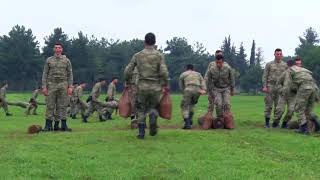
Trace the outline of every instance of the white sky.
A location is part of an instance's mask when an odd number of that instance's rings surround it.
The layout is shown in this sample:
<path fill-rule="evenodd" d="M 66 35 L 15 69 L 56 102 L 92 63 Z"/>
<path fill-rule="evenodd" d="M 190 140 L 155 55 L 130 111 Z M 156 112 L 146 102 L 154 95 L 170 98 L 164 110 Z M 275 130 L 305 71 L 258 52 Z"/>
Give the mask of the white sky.
<path fill-rule="evenodd" d="M 243 42 L 248 56 L 250 55 L 251 43 L 254 38 L 258 47 L 262 47 L 266 61 L 273 60 L 273 52 L 275 48 L 282 48 L 284 55 L 294 55 L 294 50 L 299 44 L 298 36 L 301 36 L 308 27 L 314 27 L 319 33 L 320 11 L 320 0 L 314 0 L 237 0 L 168 0 L 91 0 L 87 1 L 79 0 L 19 0 L 0 0 L 0 35 L 8 34 L 12 27 L 17 24 L 31 28 L 38 41 L 43 45 L 43 38 L 52 33 L 54 28 L 60 27 L 70 36 L 76 36 L 80 30 L 89 35 L 94 35 L 98 38 L 102 37 L 125 40 L 136 38 L 143 39 L 146 32 L 154 32 L 157 37 L 157 44 L 164 47 L 166 41 L 175 36 L 188 38 L 190 45 L 197 41 L 203 43 L 210 53 L 221 47 L 224 37 L 230 35 L 232 41 L 238 49 L 241 42 Z"/>

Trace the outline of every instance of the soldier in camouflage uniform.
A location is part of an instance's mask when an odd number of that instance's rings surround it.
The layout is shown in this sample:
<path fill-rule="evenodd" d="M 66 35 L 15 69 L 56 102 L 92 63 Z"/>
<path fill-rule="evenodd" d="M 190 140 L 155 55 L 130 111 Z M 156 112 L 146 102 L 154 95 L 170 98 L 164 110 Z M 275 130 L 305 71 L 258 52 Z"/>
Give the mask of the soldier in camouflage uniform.
<path fill-rule="evenodd" d="M 1 87 L 0 92 L 0 108 L 2 107 L 4 110 L 6 114 L 6 116 L 12 116 L 11 112 L 10 114 L 8 108 L 8 103 L 6 99 L 6 91 L 8 87 L 8 83 L 6 82 L 4 82 Z"/>
<path fill-rule="evenodd" d="M 294 65 L 294 66 L 290 67 L 288 72 L 285 77 L 284 84 L 284 92 L 287 94 L 293 91 L 296 91 L 296 100 L 295 111 L 297 114 L 300 125 L 298 132 L 298 133 L 307 134 L 309 133 L 308 127 L 308 123 L 311 119 L 311 114 L 313 107 L 314 103 L 316 100 L 317 87 L 310 71 L 304 68 L 300 67 Z"/>
<path fill-rule="evenodd" d="M 94 111 L 97 111 L 99 115 L 99 118 L 101 122 L 106 121 L 106 118 L 103 111 L 103 107 L 102 104 L 103 104 L 100 100 L 99 102 L 99 97 L 101 93 L 102 89 L 102 87 L 106 84 L 106 80 L 104 79 L 99 79 L 99 80 L 94 86 L 92 89 L 91 93 L 87 101 L 88 105 L 88 109 L 84 116 L 83 117 L 83 122 L 86 123 L 88 122 L 87 119 Z"/>
<path fill-rule="evenodd" d="M 125 69 L 124 74 L 127 83 L 132 78 L 134 69 L 137 68 L 138 75 L 137 82 L 137 101 L 138 123 L 139 132 L 137 138 L 144 139 L 145 133 L 145 127 L 146 115 L 148 112 L 149 116 L 150 135 L 154 137 L 157 133 L 157 121 L 158 113 L 157 109 L 160 100 L 161 90 L 168 91 L 168 72 L 167 67 L 165 63 L 164 56 L 158 51 L 154 49 L 155 41 L 156 43 L 155 35 L 151 33 L 146 34 L 144 43 L 145 47 L 143 50 L 135 54 L 132 58 L 130 62 Z"/>
<path fill-rule="evenodd" d="M 188 64 L 186 67 L 186 71 L 181 74 L 179 78 L 179 86 L 182 91 L 183 89 L 183 98 L 181 102 L 181 109 L 184 120 L 184 125 L 183 129 L 191 129 L 192 127 L 192 118 L 194 114 L 194 107 L 197 103 L 200 96 L 201 95 L 206 93 L 206 89 L 205 82 L 201 74 L 193 70 L 194 68 L 192 64 Z"/>
<path fill-rule="evenodd" d="M 76 87 L 74 87 L 71 100 L 72 104 L 71 113 L 71 117 L 74 119 L 76 119 L 76 116 L 80 110 L 81 113 L 81 117 L 83 118 L 85 114 L 85 110 L 87 109 L 87 105 L 82 99 L 83 94 L 83 90 L 86 86 L 86 83 L 82 82 Z"/>
<path fill-rule="evenodd" d="M 280 87 L 279 88 L 279 98 L 278 102 L 274 116 L 274 122 L 277 124 L 279 124 L 281 118 L 284 112 L 286 104 L 287 106 L 287 111 L 285 116 L 284 116 L 281 128 L 288 128 L 288 123 L 291 119 L 294 113 L 294 109 L 296 102 L 295 104 L 296 92 L 291 91 L 288 93 L 283 92 L 283 85 L 286 74 L 287 73 L 289 73 L 290 69 L 287 69 L 286 71 L 282 73 L 277 82 L 276 86 Z M 293 60 L 289 60 L 288 62 L 287 60 L 287 66 L 290 67 L 294 65 L 294 61 Z M 286 93 L 286 97 L 285 95 Z"/>
<path fill-rule="evenodd" d="M 117 77 L 113 77 L 112 80 L 113 81 L 109 84 L 108 88 L 106 101 L 108 102 L 112 102 L 113 100 L 113 102 L 118 104 L 118 99 L 115 98 L 116 92 L 116 84 L 118 83 L 118 79 Z M 114 108 L 107 108 L 106 111 L 106 118 L 110 120 L 112 119 L 112 114 L 114 110 Z"/>
<path fill-rule="evenodd" d="M 29 101 L 29 103 L 27 109 L 25 113 L 26 115 L 30 115 L 30 111 L 32 110 L 32 115 L 37 115 L 37 112 L 36 111 L 38 107 L 37 97 L 38 97 L 39 92 L 41 92 L 41 87 L 39 87 L 33 91 L 32 96 Z"/>
<path fill-rule="evenodd" d="M 67 108 L 68 102 L 72 92 L 72 85 L 73 81 L 72 66 L 70 60 L 64 55 L 62 55 L 63 47 L 61 43 L 56 43 L 54 46 L 54 56 L 49 57 L 46 61 L 44 67 L 42 78 L 42 89 L 43 93 L 46 97 L 46 122 L 45 126 L 44 131 L 52 131 L 52 122 L 54 119 L 54 126 L 53 130 L 72 131 L 67 125 Z M 59 127 L 59 122 L 61 119 L 61 130 Z M 57 115 L 57 120 L 55 117 L 55 110 Z"/>
<path fill-rule="evenodd" d="M 263 92 L 265 92 L 265 127 L 269 129 L 269 123 L 272 110 L 272 109 L 274 105 L 274 114 L 276 110 L 280 92 L 279 93 L 279 88 L 277 85 L 278 78 L 280 77 L 283 72 L 287 69 L 287 65 L 282 60 L 282 50 L 280 49 L 276 49 L 274 53 L 275 59 L 275 60 L 266 64 L 263 75 L 262 79 L 263 85 Z M 274 127 L 278 127 L 278 122 L 274 121 L 272 125 Z"/>
<path fill-rule="evenodd" d="M 234 92 L 235 80 L 232 68 L 223 60 L 223 55 L 217 55 L 216 58 L 215 63 L 211 65 L 207 71 L 206 75 L 207 79 L 206 83 L 208 91 L 209 92 L 213 94 L 214 98 L 214 103 L 216 107 L 216 111 L 217 119 L 222 119 L 225 111 L 230 111 L 231 107 L 230 102 L 230 95 L 233 96 Z"/>
<path fill-rule="evenodd" d="M 208 103 L 209 101 L 208 108 L 208 112 L 212 113 L 214 110 L 214 99 L 215 99 L 213 94 L 211 93 L 213 92 L 208 92 Z M 223 55 L 223 52 L 220 50 L 216 50 L 215 55 L 215 56 L 219 55 Z M 215 64 L 214 60 L 213 62 L 210 62 L 208 66 L 207 71 L 209 70 L 211 66 L 215 65 Z M 206 83 L 207 81 L 207 77 L 205 75 L 204 79 Z M 206 73 L 207 75 L 207 72 Z"/>

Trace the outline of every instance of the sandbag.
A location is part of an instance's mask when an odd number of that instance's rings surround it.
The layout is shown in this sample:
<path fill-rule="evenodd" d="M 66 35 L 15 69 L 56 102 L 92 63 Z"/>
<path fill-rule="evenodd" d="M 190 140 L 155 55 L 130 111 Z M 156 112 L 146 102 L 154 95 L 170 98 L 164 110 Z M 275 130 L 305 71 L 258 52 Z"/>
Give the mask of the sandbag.
<path fill-rule="evenodd" d="M 161 118 L 170 120 L 172 115 L 172 105 L 171 98 L 169 92 L 169 90 L 166 90 L 163 94 L 163 95 L 160 101 L 159 108 L 159 115 Z"/>
<path fill-rule="evenodd" d="M 28 134 L 32 134 L 39 133 L 42 129 L 43 128 L 39 125 L 32 125 L 30 126 L 29 126 L 28 130 Z"/>
<path fill-rule="evenodd" d="M 208 112 L 202 116 L 198 118 L 198 123 L 201 128 L 201 129 L 206 130 L 210 129 L 212 126 L 214 119 L 214 117 L 213 117 L 211 112 Z"/>
<path fill-rule="evenodd" d="M 132 111 L 130 98 L 129 93 L 129 87 L 125 87 L 125 88 L 119 101 L 119 115 L 124 118 L 127 118 L 131 116 Z"/>
<path fill-rule="evenodd" d="M 231 111 L 226 111 L 224 114 L 224 128 L 227 129 L 234 129 L 234 119 L 232 114 Z"/>
<path fill-rule="evenodd" d="M 216 118 L 213 120 L 212 127 L 214 129 L 223 129 L 224 127 L 224 119 L 222 118 Z"/>

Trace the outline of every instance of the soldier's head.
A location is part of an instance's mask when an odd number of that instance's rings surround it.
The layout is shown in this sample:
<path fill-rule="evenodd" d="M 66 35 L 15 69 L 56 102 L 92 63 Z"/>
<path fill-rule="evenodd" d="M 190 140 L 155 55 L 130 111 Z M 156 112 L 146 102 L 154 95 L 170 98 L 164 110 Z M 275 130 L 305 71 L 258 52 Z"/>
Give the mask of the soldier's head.
<path fill-rule="evenodd" d="M 80 84 L 78 82 L 74 82 L 73 85 L 73 87 L 76 87 Z"/>
<path fill-rule="evenodd" d="M 220 54 L 216 56 L 215 59 L 215 60 L 217 67 L 221 68 L 223 65 L 224 59 L 223 55 L 220 55 Z"/>
<path fill-rule="evenodd" d="M 61 55 L 63 51 L 63 47 L 62 43 L 58 42 L 57 41 L 54 45 L 54 51 L 55 55 L 60 56 Z"/>
<path fill-rule="evenodd" d="M 287 66 L 290 67 L 294 65 L 296 63 L 292 60 L 288 60 L 287 62 Z"/>
<path fill-rule="evenodd" d="M 113 77 L 112 80 L 113 83 L 116 84 L 118 83 L 118 78 L 117 77 Z"/>
<path fill-rule="evenodd" d="M 1 87 L 5 87 L 6 89 L 8 87 L 8 83 L 5 79 L 5 81 L 3 81 Z"/>
<path fill-rule="evenodd" d="M 215 56 L 219 55 L 223 55 L 223 51 L 221 50 L 216 50 L 215 52 Z"/>
<path fill-rule="evenodd" d="M 156 38 L 154 34 L 150 32 L 151 33 L 147 33 L 145 36 L 145 40 L 144 43 L 146 46 L 151 46 L 155 45 L 156 41 Z"/>
<path fill-rule="evenodd" d="M 283 55 L 282 54 L 282 50 L 279 48 L 277 48 L 277 50 L 276 48 L 274 52 L 275 60 L 280 61 L 282 59 Z"/>
<path fill-rule="evenodd" d="M 85 88 L 86 87 L 86 83 L 84 81 L 80 81 L 79 86 L 82 86 L 80 87 Z"/>
<path fill-rule="evenodd" d="M 99 78 L 98 81 L 99 82 L 103 85 L 107 83 L 106 82 L 105 78 Z"/>
<path fill-rule="evenodd" d="M 302 61 L 300 57 L 298 56 L 296 56 L 294 62 L 295 60 L 295 65 L 301 67 L 302 67 Z"/>
<path fill-rule="evenodd" d="M 190 70 L 193 71 L 194 70 L 194 66 L 191 64 L 187 64 L 186 66 L 186 70 Z"/>

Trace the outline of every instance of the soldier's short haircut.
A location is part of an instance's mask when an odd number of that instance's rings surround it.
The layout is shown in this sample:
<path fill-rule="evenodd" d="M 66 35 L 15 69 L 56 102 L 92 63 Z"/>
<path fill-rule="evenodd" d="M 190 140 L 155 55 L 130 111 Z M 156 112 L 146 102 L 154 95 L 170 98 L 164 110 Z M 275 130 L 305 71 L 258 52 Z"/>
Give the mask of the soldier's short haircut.
<path fill-rule="evenodd" d="M 112 77 L 112 81 L 116 79 L 120 79 L 117 77 Z"/>
<path fill-rule="evenodd" d="M 300 56 L 296 56 L 294 60 L 297 61 L 301 61 L 301 60 Z"/>
<path fill-rule="evenodd" d="M 63 44 L 60 42 L 56 42 L 54 45 L 54 46 L 59 45 L 63 48 Z"/>
<path fill-rule="evenodd" d="M 223 60 L 224 58 L 224 56 L 220 54 L 219 54 L 214 58 L 217 60 Z"/>
<path fill-rule="evenodd" d="M 194 68 L 195 67 L 191 64 L 187 64 L 186 67 L 187 70 L 193 70 Z"/>
<path fill-rule="evenodd" d="M 154 34 L 150 32 L 151 33 L 147 33 L 145 36 L 145 43 L 148 45 L 154 45 L 156 42 L 156 38 Z"/>
<path fill-rule="evenodd" d="M 282 53 L 282 49 L 278 48 L 276 48 L 274 52 L 276 53 L 277 52 L 281 51 Z"/>
<path fill-rule="evenodd" d="M 287 62 L 287 66 L 289 66 L 290 67 L 294 65 L 296 63 L 292 60 L 288 60 Z"/>
<path fill-rule="evenodd" d="M 217 50 L 216 49 L 215 54 L 222 53 L 224 52 L 221 50 Z"/>

